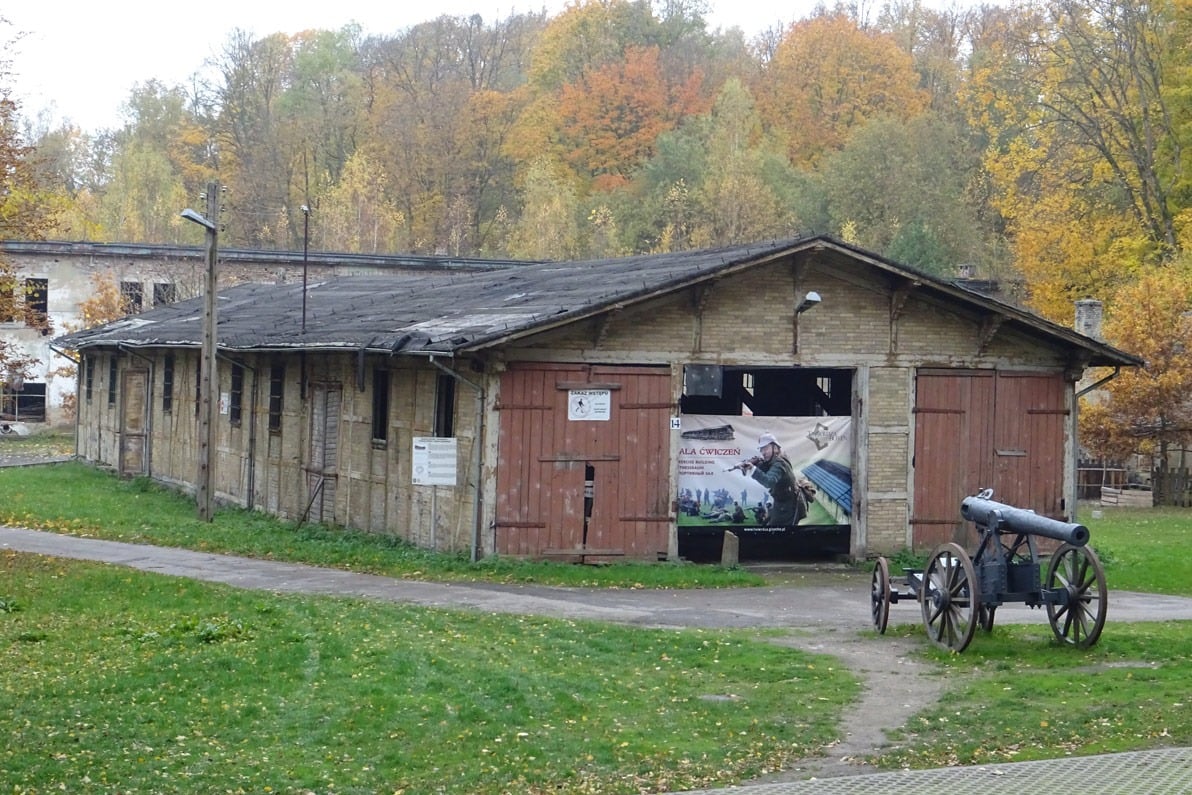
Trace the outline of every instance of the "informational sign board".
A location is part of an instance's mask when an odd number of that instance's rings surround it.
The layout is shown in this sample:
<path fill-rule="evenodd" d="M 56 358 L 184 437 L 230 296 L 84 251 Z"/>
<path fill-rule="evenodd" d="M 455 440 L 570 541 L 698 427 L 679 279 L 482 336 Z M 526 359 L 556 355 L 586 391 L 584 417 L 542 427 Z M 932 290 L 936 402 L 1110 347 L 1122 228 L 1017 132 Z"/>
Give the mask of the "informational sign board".
<path fill-rule="evenodd" d="M 568 390 L 568 421 L 609 421 L 611 417 L 611 390 L 605 389 L 588 389 L 584 390 Z"/>
<path fill-rule="evenodd" d="M 457 440 L 452 437 L 445 438 L 437 437 L 414 437 L 413 442 L 412 465 L 412 481 L 414 485 L 457 486 Z"/>

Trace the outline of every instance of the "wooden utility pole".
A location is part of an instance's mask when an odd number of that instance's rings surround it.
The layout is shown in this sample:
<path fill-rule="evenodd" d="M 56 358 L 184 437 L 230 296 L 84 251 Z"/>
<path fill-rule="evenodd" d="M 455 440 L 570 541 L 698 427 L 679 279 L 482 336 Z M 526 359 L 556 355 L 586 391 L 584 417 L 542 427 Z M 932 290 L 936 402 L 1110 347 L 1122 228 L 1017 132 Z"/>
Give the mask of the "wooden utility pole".
<path fill-rule="evenodd" d="M 198 439 L 199 449 L 196 494 L 199 519 L 210 522 L 214 516 L 213 483 L 215 426 L 215 391 L 218 386 L 216 326 L 217 322 L 216 301 L 217 281 L 216 277 L 219 207 L 219 185 L 213 182 L 207 184 L 205 217 L 190 210 L 183 211 L 182 216 L 204 227 L 206 231 L 206 271 L 204 285 L 204 301 L 201 352 Z"/>

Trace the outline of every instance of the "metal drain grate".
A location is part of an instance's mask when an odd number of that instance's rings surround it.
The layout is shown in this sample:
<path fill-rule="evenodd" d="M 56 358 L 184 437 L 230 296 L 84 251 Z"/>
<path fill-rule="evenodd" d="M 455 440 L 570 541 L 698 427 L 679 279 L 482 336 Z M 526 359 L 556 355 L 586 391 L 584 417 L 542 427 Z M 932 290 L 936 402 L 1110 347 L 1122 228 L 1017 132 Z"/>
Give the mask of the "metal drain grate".
<path fill-rule="evenodd" d="M 1022 795 L 1029 792 L 1064 792 L 1074 789 L 1099 795 L 1189 795 L 1192 791 L 1192 747 L 1027 762 L 836 777 L 700 791 L 706 795 L 723 795 L 727 792 L 738 792 L 747 795 L 862 795 L 912 792 L 916 795 Z"/>

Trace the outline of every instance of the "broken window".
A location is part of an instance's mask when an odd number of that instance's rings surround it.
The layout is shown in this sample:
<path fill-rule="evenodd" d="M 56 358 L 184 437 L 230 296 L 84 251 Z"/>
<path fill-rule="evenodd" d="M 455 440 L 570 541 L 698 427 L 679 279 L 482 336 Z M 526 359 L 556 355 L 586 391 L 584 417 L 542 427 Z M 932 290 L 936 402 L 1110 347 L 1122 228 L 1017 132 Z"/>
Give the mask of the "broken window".
<path fill-rule="evenodd" d="M 122 281 L 120 284 L 120 289 L 122 300 L 122 307 L 125 314 L 135 314 L 142 311 L 144 295 L 143 286 L 140 282 Z"/>
<path fill-rule="evenodd" d="M 43 335 L 48 335 L 51 330 L 48 313 L 48 279 L 40 278 L 27 278 L 24 282 L 24 304 L 25 324 L 32 328 L 40 329 Z"/>
<path fill-rule="evenodd" d="M 680 411 L 687 414 L 781 416 L 851 416 L 851 392 L 852 374 L 850 370 L 807 368 L 754 368 L 721 366 L 718 380 L 701 371 L 696 379 L 687 373 Z"/>
<path fill-rule="evenodd" d="M 10 323 L 15 322 L 17 315 L 15 284 L 14 280 L 10 277 L 0 278 L 0 323 Z"/>
<path fill-rule="evenodd" d="M 155 306 L 174 303 L 177 299 L 176 294 L 176 286 L 172 283 L 153 283 L 153 302 Z"/>

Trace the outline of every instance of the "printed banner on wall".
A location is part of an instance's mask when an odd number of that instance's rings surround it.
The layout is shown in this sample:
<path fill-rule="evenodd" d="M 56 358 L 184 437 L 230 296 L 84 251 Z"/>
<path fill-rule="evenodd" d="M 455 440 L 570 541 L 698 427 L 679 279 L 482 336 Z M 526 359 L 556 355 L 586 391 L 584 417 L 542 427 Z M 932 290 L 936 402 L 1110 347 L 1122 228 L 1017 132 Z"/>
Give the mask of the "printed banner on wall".
<path fill-rule="evenodd" d="M 681 417 L 681 439 L 678 464 L 679 527 L 713 526 L 747 532 L 774 532 L 795 525 L 848 525 L 851 512 L 852 488 L 850 445 L 851 417 L 776 417 L 689 415 Z M 791 465 L 794 483 L 784 476 L 774 482 L 779 464 L 758 464 L 760 438 L 774 438 Z"/>

